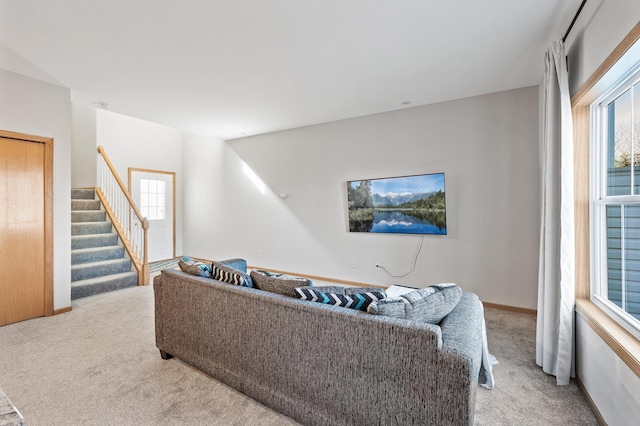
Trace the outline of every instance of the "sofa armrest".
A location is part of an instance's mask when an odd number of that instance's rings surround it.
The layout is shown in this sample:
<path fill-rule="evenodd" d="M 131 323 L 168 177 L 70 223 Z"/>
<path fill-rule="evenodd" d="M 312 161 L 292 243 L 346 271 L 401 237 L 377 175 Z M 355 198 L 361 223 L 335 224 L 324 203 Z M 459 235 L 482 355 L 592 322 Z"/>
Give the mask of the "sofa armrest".
<path fill-rule="evenodd" d="M 163 328 L 162 321 L 163 317 L 161 313 L 161 307 L 164 302 L 164 296 L 161 290 L 163 278 L 161 273 L 153 278 L 153 282 L 154 298 L 155 301 L 154 306 L 155 316 L 154 314 L 155 324 L 155 334 L 156 346 L 159 348 L 163 348 L 164 335 L 163 334 L 164 326 Z"/>
<path fill-rule="evenodd" d="M 466 357 L 471 361 L 473 373 L 472 380 L 477 381 L 477 376 L 480 368 L 482 349 L 482 329 L 483 307 L 477 295 L 465 292 L 454 310 L 453 310 L 442 320 L 440 324 L 443 342 L 443 350 L 453 352 Z"/>
<path fill-rule="evenodd" d="M 456 415 L 456 423 L 473 425 L 476 392 L 482 357 L 482 331 L 483 307 L 477 295 L 470 293 L 464 293 L 455 309 L 441 321 L 440 325 L 442 334 L 442 358 L 443 368 L 438 369 L 439 377 L 438 381 L 439 395 L 439 407 L 445 410 L 439 414 L 439 421 L 443 424 L 451 421 L 450 415 Z M 447 409 L 444 407 L 466 407 L 467 411 L 456 413 L 451 408 Z M 445 392 L 444 389 L 458 388 L 458 392 Z M 468 401 L 465 405 L 462 401 Z"/>

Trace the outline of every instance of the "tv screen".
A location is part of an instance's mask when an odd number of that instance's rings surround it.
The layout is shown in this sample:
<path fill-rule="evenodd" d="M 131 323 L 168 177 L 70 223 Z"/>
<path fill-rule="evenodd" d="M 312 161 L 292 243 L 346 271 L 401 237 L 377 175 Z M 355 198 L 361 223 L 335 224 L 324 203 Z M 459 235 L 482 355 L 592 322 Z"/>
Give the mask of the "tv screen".
<path fill-rule="evenodd" d="M 418 175 L 353 181 L 347 181 L 348 220 L 350 232 L 417 234 L 433 234 L 446 235 L 446 214 L 444 173 Z"/>

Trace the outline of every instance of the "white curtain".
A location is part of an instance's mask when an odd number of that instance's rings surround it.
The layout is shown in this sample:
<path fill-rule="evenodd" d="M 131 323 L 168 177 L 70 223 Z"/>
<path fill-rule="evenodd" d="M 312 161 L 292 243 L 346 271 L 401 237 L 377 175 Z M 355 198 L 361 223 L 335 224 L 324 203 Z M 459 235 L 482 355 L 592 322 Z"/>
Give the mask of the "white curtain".
<path fill-rule="evenodd" d="M 536 362 L 546 373 L 556 376 L 557 385 L 566 385 L 574 375 L 574 307 L 575 303 L 574 214 L 573 141 L 572 119 L 565 50 L 562 41 L 558 40 L 552 43 L 545 55 L 545 72 L 541 90 L 541 126 L 542 210 L 541 219 L 536 349 Z"/>

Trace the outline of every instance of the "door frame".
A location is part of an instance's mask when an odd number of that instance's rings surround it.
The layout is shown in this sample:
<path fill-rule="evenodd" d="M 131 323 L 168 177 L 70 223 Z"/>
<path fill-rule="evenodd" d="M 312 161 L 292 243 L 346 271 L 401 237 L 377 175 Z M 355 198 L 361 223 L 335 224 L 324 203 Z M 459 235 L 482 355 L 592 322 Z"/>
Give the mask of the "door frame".
<path fill-rule="evenodd" d="M 54 139 L 50 138 L 9 131 L 0 130 L 0 137 L 10 139 L 27 142 L 44 144 L 44 188 L 43 192 L 44 202 L 44 307 L 45 316 L 51 316 L 55 314 L 54 310 L 53 273 L 54 266 L 53 261 L 53 241 L 54 237 L 53 230 L 53 149 Z"/>
<path fill-rule="evenodd" d="M 173 258 L 176 258 L 176 202 L 176 172 L 158 170 L 138 168 L 128 167 L 128 190 L 131 194 L 132 186 L 132 172 L 136 172 L 158 174 L 164 174 L 172 176 L 172 202 L 173 216 L 172 220 L 173 234 Z"/>

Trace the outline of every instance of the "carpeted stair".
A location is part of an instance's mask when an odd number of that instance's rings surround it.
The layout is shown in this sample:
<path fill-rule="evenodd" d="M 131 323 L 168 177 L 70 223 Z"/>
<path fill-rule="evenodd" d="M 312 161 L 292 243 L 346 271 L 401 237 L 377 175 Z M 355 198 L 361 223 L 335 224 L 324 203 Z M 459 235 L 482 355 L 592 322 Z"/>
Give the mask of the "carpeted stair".
<path fill-rule="evenodd" d="M 137 282 L 137 273 L 133 271 L 130 259 L 125 255 L 124 248 L 120 242 L 118 236 L 112 229 L 112 225 L 106 217 L 106 213 L 101 207 L 101 202 L 95 196 L 95 189 L 74 189 L 71 196 L 72 210 L 72 235 L 71 300 L 109 291 L 136 286 Z"/>

